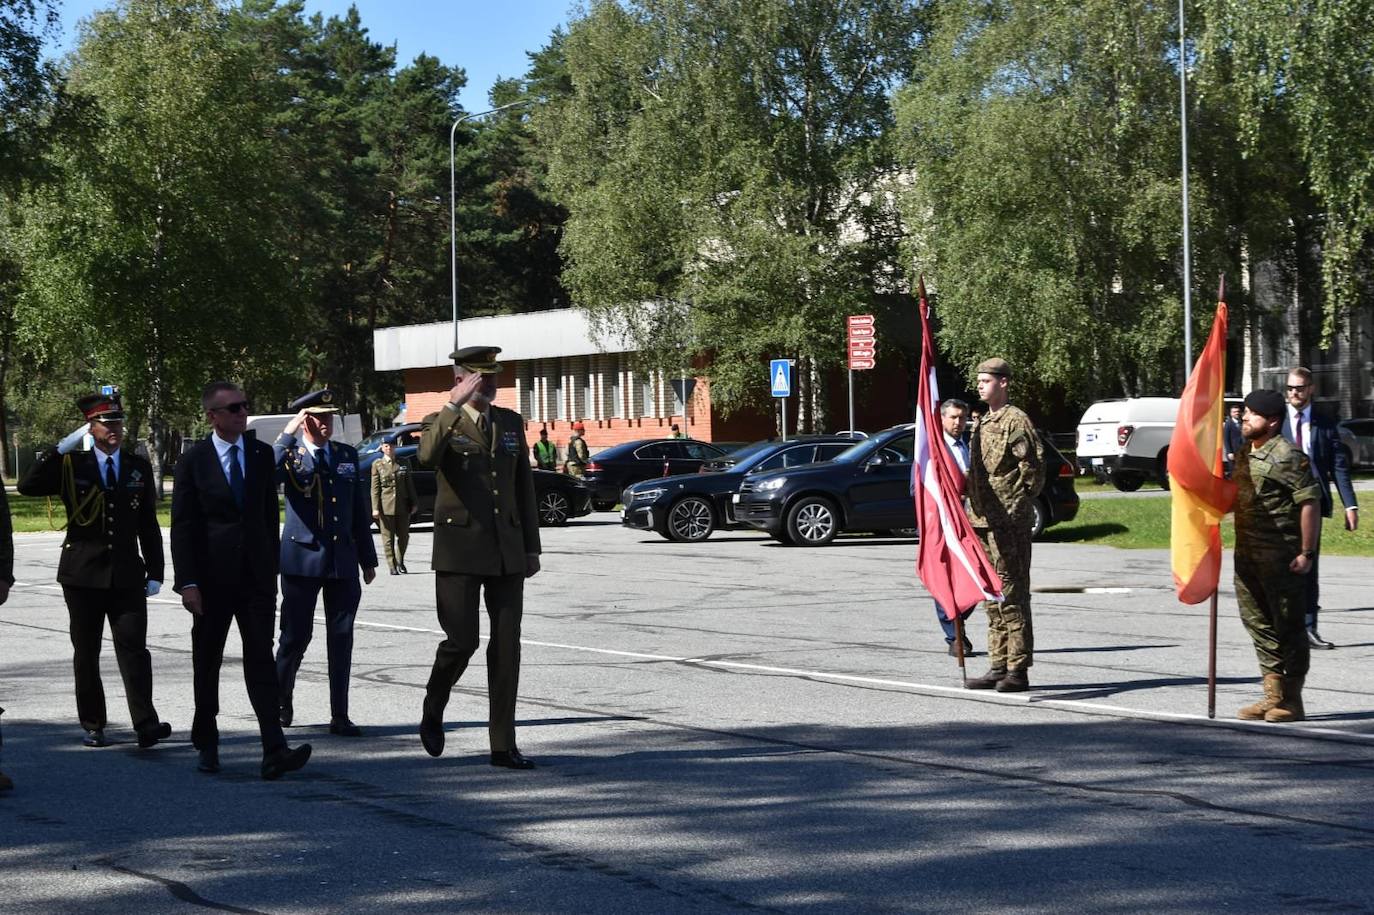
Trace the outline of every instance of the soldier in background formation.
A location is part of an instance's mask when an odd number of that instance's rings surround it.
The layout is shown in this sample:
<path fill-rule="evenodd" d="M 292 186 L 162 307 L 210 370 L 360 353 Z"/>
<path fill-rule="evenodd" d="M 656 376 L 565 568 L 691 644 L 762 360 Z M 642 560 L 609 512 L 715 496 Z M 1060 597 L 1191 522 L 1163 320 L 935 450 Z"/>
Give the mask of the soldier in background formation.
<path fill-rule="evenodd" d="M 1028 415 L 1009 403 L 1008 389 L 1012 373 L 1007 361 L 992 357 L 977 366 L 977 392 L 989 410 L 973 425 L 969 473 L 966 484 L 970 520 L 1003 584 L 1003 602 L 985 602 L 989 619 L 988 642 L 989 671 L 983 677 L 967 680 L 966 688 L 1016 692 L 1029 690 L 1028 669 L 1033 664 L 1033 637 L 1030 595 L 1031 538 L 1033 503 L 1044 481 L 1043 447 Z"/>
<path fill-rule="evenodd" d="M 383 552 L 391 575 L 409 574 L 405 564 L 405 555 L 408 544 L 410 523 L 418 511 L 418 498 L 411 473 L 407 467 L 394 459 L 395 437 L 388 437 L 380 445 L 381 455 L 371 466 L 371 495 L 372 517 L 377 520 L 383 544 Z"/>
<path fill-rule="evenodd" d="M 294 718 L 293 698 L 296 675 L 312 637 L 316 603 L 323 594 L 330 703 L 330 734 L 348 737 L 361 736 L 361 729 L 349 718 L 349 692 L 354 624 L 361 597 L 360 574 L 367 585 L 375 579 L 377 560 L 370 527 L 369 492 L 361 478 L 357 452 L 352 446 L 333 441 L 335 416 L 340 412 L 337 394 L 327 389 L 300 396 L 289 408 L 298 411 L 273 444 L 277 480 L 282 483 L 287 503 L 286 518 L 281 540 L 281 602 L 280 635 L 276 656 L 281 725 L 289 728 Z"/>
<path fill-rule="evenodd" d="M 87 395 L 76 403 L 86 422 L 55 447 L 46 449 L 17 486 L 23 495 L 61 497 L 68 520 L 57 572 L 69 613 L 77 712 L 87 747 L 106 747 L 106 701 L 100 674 L 100 657 L 105 621 L 109 621 L 117 661 L 139 747 L 148 749 L 171 735 L 171 726 L 159 719 L 154 706 L 151 656 L 146 647 L 147 599 L 160 591 L 164 570 L 163 543 L 156 512 L 154 477 L 150 461 L 120 448 L 124 443 L 124 414 L 119 393 Z M 74 451 L 89 431 L 95 445 L 91 452 Z"/>
<path fill-rule="evenodd" d="M 1236 593 L 1241 619 L 1253 642 L 1263 677 L 1264 698 L 1239 710 L 1239 719 L 1290 722 L 1305 719 L 1302 691 L 1311 656 L 1306 625 L 1308 575 L 1313 574 L 1320 527 L 1319 488 L 1306 455 L 1279 434 L 1285 411 L 1283 399 L 1276 390 L 1254 390 L 1246 397 L 1242 423 L 1246 444 L 1238 455 L 1234 478 L 1236 484 L 1234 569 Z"/>
<path fill-rule="evenodd" d="M 584 472 L 589 459 L 589 450 L 584 438 L 585 426 L 581 421 L 576 421 L 571 428 L 571 434 L 567 448 L 567 456 L 565 460 L 565 472 L 569 475 L 580 478 L 584 476 Z"/>

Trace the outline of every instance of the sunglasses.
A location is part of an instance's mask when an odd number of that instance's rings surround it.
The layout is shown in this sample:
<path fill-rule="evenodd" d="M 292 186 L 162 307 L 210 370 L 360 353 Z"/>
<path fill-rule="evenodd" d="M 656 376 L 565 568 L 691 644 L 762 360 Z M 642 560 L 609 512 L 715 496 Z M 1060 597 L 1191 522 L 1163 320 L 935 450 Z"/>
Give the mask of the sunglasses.
<path fill-rule="evenodd" d="M 1290 392 L 1297 391 L 1301 391 L 1306 389 L 1308 385 L 1304 384 L 1300 385 L 1286 385 L 1285 389 Z"/>
<path fill-rule="evenodd" d="M 251 404 L 249 400 L 245 400 L 228 404 L 221 407 L 210 408 L 212 412 L 226 411 L 234 414 L 245 413 L 250 410 Z"/>

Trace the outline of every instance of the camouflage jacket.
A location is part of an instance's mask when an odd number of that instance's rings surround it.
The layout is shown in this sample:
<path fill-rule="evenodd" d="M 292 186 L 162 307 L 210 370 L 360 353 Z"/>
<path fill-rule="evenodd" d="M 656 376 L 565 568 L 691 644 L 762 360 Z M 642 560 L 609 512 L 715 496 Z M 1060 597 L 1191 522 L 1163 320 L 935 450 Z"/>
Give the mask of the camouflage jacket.
<path fill-rule="evenodd" d="M 1015 406 L 1008 405 L 987 414 L 974 425 L 971 440 L 970 468 L 967 480 L 970 521 L 975 528 L 995 528 L 1013 525 L 1029 527 L 1032 505 L 1042 486 L 1044 474 L 1043 448 L 1032 422 L 1025 412 Z"/>
<path fill-rule="evenodd" d="M 1305 502 L 1319 500 L 1320 490 L 1312 472 L 1309 458 L 1280 435 L 1276 435 L 1257 448 L 1247 442 L 1238 454 L 1233 478 L 1237 488 L 1235 507 L 1236 553 L 1246 559 L 1280 560 L 1285 563 L 1301 551 L 1300 507 Z"/>

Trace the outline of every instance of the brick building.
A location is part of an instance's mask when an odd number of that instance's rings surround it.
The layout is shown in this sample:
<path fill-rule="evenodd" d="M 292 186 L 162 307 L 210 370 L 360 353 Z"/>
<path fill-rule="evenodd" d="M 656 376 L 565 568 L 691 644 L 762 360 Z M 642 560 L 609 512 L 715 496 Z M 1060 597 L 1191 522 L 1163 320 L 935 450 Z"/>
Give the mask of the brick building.
<path fill-rule="evenodd" d="M 633 348 L 627 341 L 596 336 L 581 311 L 569 309 L 460 320 L 457 337 L 463 345 L 488 344 L 502 347 L 497 404 L 520 412 L 525 417 L 527 436 L 532 442 L 545 425 L 562 453 L 573 421 L 584 421 L 589 448 L 594 451 L 626 441 L 671 435 L 671 424 L 678 423 L 684 435 L 703 441 L 740 442 L 770 438 L 778 433 L 778 418 L 769 410 L 740 410 L 726 417 L 711 403 L 709 378 L 698 376 L 685 408 L 672 385 L 673 377 L 636 367 Z M 452 383 L 453 328 L 448 322 L 377 329 L 374 333 L 374 370 L 404 372 L 405 421 L 416 421 L 444 406 Z M 892 389 L 902 395 L 860 405 L 856 425 L 871 430 L 908 420 L 906 367 L 890 369 Z M 767 385 L 767 364 L 759 370 L 759 386 Z M 795 424 L 795 405 L 789 405 L 789 425 Z M 831 389 L 843 402 L 843 383 Z"/>

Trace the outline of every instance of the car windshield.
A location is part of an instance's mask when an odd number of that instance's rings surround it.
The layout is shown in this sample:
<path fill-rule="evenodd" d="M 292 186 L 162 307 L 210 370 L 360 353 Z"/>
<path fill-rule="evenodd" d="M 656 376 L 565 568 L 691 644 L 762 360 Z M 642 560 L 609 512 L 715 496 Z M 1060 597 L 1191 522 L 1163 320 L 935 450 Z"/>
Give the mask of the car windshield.
<path fill-rule="evenodd" d="M 913 447 L 913 433 L 909 428 L 900 432 L 890 434 L 886 433 L 857 442 L 830 460 L 837 463 L 849 463 L 865 461 L 878 450 L 885 448 L 892 452 L 888 459 L 903 463 L 910 460 Z"/>
<path fill-rule="evenodd" d="M 776 444 L 766 440 L 745 445 L 724 455 L 720 460 L 728 460 L 737 464 L 747 463 Z"/>
<path fill-rule="evenodd" d="M 356 449 L 360 456 L 378 451 L 384 440 L 388 437 L 389 433 L 376 433 L 365 438 L 357 444 Z"/>

